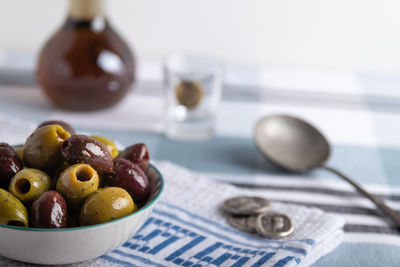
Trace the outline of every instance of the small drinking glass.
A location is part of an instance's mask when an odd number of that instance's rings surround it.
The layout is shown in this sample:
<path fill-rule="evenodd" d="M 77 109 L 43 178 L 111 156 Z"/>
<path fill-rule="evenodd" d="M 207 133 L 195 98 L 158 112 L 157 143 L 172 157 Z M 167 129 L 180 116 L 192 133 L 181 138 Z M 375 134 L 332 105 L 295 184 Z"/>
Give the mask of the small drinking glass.
<path fill-rule="evenodd" d="M 166 117 L 165 122 L 165 133 L 167 137 L 174 139 L 200 140 L 209 138 L 214 134 L 216 118 L 222 90 L 222 70 L 220 66 L 216 61 L 194 56 L 180 55 L 173 55 L 166 60 L 164 66 L 165 98 Z"/>

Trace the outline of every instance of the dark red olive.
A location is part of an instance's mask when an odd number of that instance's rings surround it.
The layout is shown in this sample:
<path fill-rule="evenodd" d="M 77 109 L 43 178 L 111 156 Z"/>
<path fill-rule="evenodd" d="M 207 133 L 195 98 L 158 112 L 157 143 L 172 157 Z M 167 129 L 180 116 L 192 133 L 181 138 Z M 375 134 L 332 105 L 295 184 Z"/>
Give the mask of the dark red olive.
<path fill-rule="evenodd" d="M 17 153 L 14 149 L 14 148 L 9 145 L 5 143 L 0 143 L 0 187 L 2 187 L 7 188 L 9 184 L 11 179 L 17 172 L 23 168 L 23 164 Z"/>
<path fill-rule="evenodd" d="M 37 198 L 32 204 L 30 212 L 30 226 L 37 228 L 67 228 L 68 212 L 67 205 L 65 200 L 61 194 L 56 191 L 51 190 L 44 193 Z"/>
<path fill-rule="evenodd" d="M 73 135 L 64 141 L 61 147 L 61 153 L 63 157 L 68 164 L 84 163 L 88 164 L 96 170 L 100 174 L 108 173 L 112 172 L 113 168 L 113 162 L 110 153 L 107 148 L 104 144 L 85 135 Z"/>
<path fill-rule="evenodd" d="M 37 128 L 40 128 L 47 125 L 52 125 L 56 124 L 59 125 L 66 131 L 71 135 L 75 134 L 75 131 L 73 127 L 69 124 L 63 121 L 57 120 L 49 120 L 41 123 Z"/>
<path fill-rule="evenodd" d="M 150 186 L 149 181 L 147 176 L 142 169 L 138 165 L 131 162 L 125 159 L 119 158 L 114 160 L 114 171 L 112 175 L 108 176 L 108 182 L 112 185 L 121 187 L 127 191 L 131 196 L 135 203 L 140 206 L 146 202 L 149 196 L 150 192 Z"/>
<path fill-rule="evenodd" d="M 148 168 L 148 164 L 150 159 L 148 149 L 146 145 L 142 143 L 138 143 L 128 147 L 124 150 L 120 154 L 119 158 L 123 158 L 128 160 L 136 164 L 138 164 L 143 171 L 146 172 Z"/>

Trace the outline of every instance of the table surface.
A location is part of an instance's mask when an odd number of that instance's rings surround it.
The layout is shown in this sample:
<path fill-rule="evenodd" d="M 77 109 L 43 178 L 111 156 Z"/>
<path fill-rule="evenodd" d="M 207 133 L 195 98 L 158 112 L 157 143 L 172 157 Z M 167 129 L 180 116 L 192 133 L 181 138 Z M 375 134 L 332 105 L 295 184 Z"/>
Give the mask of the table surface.
<path fill-rule="evenodd" d="M 147 143 L 153 160 L 166 160 L 184 166 L 191 170 L 206 173 L 215 178 L 242 186 L 263 188 L 271 191 L 270 199 L 318 207 L 328 212 L 343 216 L 346 220 L 344 240 L 340 246 L 331 253 L 316 262 L 314 266 L 397 266 L 400 259 L 400 237 L 388 219 L 373 207 L 370 202 L 357 194 L 349 185 L 325 171 L 318 170 L 302 175 L 285 173 L 273 167 L 258 152 L 252 139 L 252 132 L 256 121 L 264 115 L 276 113 L 292 114 L 305 119 L 320 128 L 332 144 L 332 153 L 327 165 L 340 169 L 373 193 L 380 195 L 392 208 L 400 209 L 400 107 L 400 79 L 396 77 L 334 72 L 272 71 L 247 78 L 260 83 L 225 84 L 217 122 L 216 135 L 208 140 L 195 142 L 170 140 L 163 135 L 163 106 L 161 82 L 141 81 L 121 104 L 109 110 L 85 113 L 69 112 L 56 109 L 49 104 L 38 88 L 34 87 L 7 85 L 0 85 L 0 114 L 37 122 L 52 119 L 67 120 L 80 131 L 89 132 L 107 136 L 119 141 L 123 145 L 141 142 Z M 259 179 L 266 174 L 270 179 Z"/>

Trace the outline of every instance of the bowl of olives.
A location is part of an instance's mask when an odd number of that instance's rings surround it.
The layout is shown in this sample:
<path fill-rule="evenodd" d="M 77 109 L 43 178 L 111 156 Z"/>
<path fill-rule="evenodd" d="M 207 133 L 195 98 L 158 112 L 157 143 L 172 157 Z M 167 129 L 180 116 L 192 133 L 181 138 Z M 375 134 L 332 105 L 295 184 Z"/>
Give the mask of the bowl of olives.
<path fill-rule="evenodd" d="M 148 218 L 163 190 L 163 177 L 156 167 L 150 163 L 149 151 L 146 145 L 142 143 L 133 144 L 120 151 L 112 140 L 105 137 L 76 134 L 74 129 L 67 123 L 60 121 L 48 121 L 43 123 L 28 137 L 23 145 L 14 146 L 0 142 L 0 255 L 23 262 L 39 264 L 68 264 L 96 258 L 120 246 L 136 233 Z"/>

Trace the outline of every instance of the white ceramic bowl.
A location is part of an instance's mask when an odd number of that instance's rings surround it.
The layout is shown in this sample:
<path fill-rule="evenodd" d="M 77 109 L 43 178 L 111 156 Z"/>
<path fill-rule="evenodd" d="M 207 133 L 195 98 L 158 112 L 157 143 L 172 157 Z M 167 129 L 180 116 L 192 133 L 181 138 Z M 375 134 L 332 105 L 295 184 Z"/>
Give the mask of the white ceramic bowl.
<path fill-rule="evenodd" d="M 0 255 L 12 259 L 28 263 L 43 264 L 63 264 L 74 263 L 96 258 L 118 247 L 134 235 L 148 218 L 154 206 L 163 190 L 164 182 L 161 174 L 151 163 L 149 166 L 148 177 L 152 187 L 152 191 L 149 200 L 146 205 L 134 213 L 125 217 L 109 222 L 97 225 L 71 228 L 57 229 L 45 229 L 27 228 L 15 226 L 0 225 Z"/>

